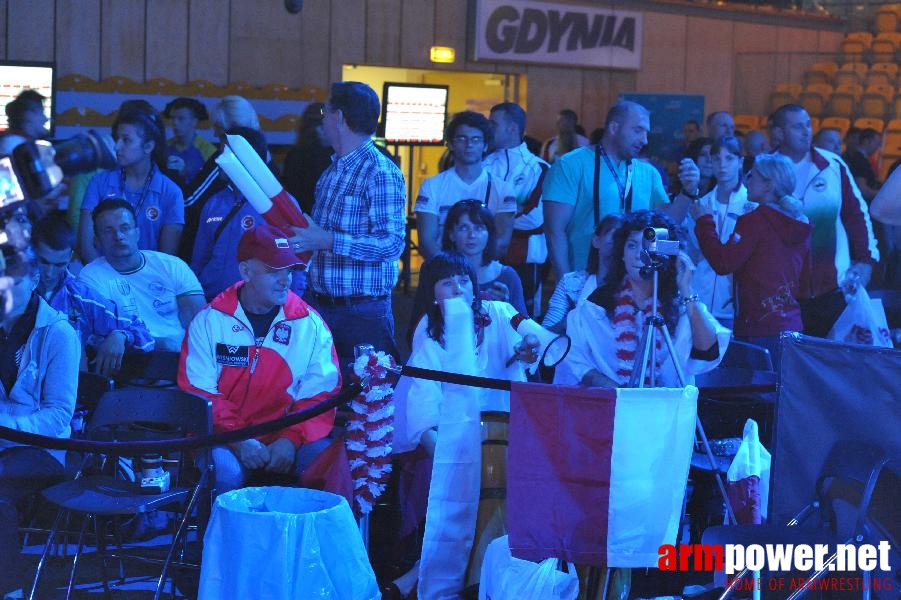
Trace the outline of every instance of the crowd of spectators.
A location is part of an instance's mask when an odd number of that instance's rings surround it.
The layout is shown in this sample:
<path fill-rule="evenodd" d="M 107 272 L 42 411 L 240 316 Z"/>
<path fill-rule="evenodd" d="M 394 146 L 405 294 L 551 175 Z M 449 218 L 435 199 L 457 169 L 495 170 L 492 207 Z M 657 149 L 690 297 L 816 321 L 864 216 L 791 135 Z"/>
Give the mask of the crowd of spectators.
<path fill-rule="evenodd" d="M 524 382 L 526 364 L 537 361 L 537 344 L 517 333 L 515 322 L 544 315 L 544 327 L 571 336 L 572 348 L 554 375 L 558 383 L 619 387 L 638 384 L 632 374 L 646 322 L 661 322 L 651 342 L 659 349 L 649 378 L 671 386 L 718 365 L 733 334 L 778 353 L 777 335 L 789 329 L 825 337 L 846 305 L 846 295 L 868 285 L 880 258 L 868 205 L 891 224 L 897 199 L 883 197 L 869 160 L 880 139 L 867 129 L 840 155 L 841 143 L 830 129 L 813 135 L 809 114 L 799 105 L 785 105 L 773 113 L 770 131 L 738 136 L 729 112 L 711 113 L 702 138 L 698 122 L 685 123 L 685 159 L 672 167 L 674 190 L 667 190 L 659 170 L 643 159 L 652 117 L 642 105 L 622 100 L 610 109 L 595 144 L 589 144 L 572 110 L 560 111 L 557 135 L 545 143 L 540 159 L 527 148 L 525 110 L 509 101 L 493 107 L 489 118 L 468 110 L 453 116 L 446 130 L 451 167 L 423 182 L 415 201 L 419 249 L 425 260 L 408 331 L 412 364 L 441 370 L 448 362 L 444 313 L 448 300 L 461 298 L 473 313 L 473 353 L 478 374 Z M 39 364 L 41 377 L 72 379 L 77 367 L 113 375 L 133 356 L 156 351 L 182 351 L 179 386 L 212 399 L 215 429 L 230 430 L 264 421 L 334 393 L 350 379 L 357 346 L 369 343 L 401 360 L 395 335 L 392 295 L 405 242 L 407 192 L 401 170 L 373 141 L 380 104 L 374 90 L 359 82 L 334 83 L 328 101 L 309 105 L 281 177 L 310 223 L 278 230 L 257 211 L 217 165 L 228 135 L 243 137 L 276 173 L 252 103 L 238 96 L 225 97 L 210 111 L 194 98 L 177 98 L 163 110 L 175 134 L 167 143 L 163 116 L 143 100 L 123 103 L 112 127 L 118 168 L 90 174 L 74 201 L 77 223 L 57 213 L 54 202 L 33 203 L 10 214 L 5 226 L 13 253 L 7 265 L 12 303 L 0 325 L 6 343 L 0 357 L 0 424 L 61 436 L 68 435 L 75 391 L 26 382 L 19 377 L 30 359 Z M 301 471 L 322 448 L 334 422 L 331 412 L 318 421 L 215 450 L 219 491 L 241 487 L 259 470 L 285 475 Z M 444 385 L 419 381 L 397 403 L 406 416 L 397 448 L 434 453 Z M 33 94 L 25 93 L 7 108 L 15 129 L 0 139 L 8 147 L 43 136 Z M 44 484 L 62 475 L 39 449 L 1 448 L 2 477 L 37 464 Z M 648 227 L 681 244 L 680 251 L 661 257 L 649 254 L 643 240 Z M 481 409 L 509 411 L 507 394 L 478 392 Z M 13 547 L 9 531 L 18 515 L 7 510 L 0 523 L 0 543 Z M 197 123 L 211 117 L 218 142 L 212 145 L 196 132 Z M 541 284 L 552 269 L 558 285 L 543 311 Z M 22 484 L 1 501 L 9 503 L 38 488 Z M 673 357 L 663 342 L 662 327 L 675 338 Z M 23 393 L 39 418 L 20 412 Z M 650 272 L 659 274 L 659 295 L 651 285 Z M 53 353 L 36 346 L 53 338 Z M 313 252 L 309 266 L 297 257 Z"/>

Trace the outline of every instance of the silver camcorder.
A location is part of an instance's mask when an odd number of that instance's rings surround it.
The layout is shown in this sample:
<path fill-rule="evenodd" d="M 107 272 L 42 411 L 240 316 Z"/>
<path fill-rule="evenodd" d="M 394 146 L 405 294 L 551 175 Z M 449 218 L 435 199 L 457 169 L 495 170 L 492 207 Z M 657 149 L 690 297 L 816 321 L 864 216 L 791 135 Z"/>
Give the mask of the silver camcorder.
<path fill-rule="evenodd" d="M 669 240 L 669 231 L 665 228 L 660 228 L 648 227 L 643 230 L 642 237 L 642 248 L 653 255 L 676 256 L 680 253 L 680 242 L 677 240 Z"/>

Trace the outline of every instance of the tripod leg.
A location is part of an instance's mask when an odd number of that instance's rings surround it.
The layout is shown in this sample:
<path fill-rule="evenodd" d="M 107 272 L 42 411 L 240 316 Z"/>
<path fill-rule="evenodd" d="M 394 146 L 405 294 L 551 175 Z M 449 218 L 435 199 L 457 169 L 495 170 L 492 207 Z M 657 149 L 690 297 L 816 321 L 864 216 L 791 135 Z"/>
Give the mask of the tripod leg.
<path fill-rule="evenodd" d="M 723 499 L 729 521 L 733 524 L 737 523 L 732 507 L 727 494 L 723 479 L 709 444 L 707 436 L 699 417 L 696 416 L 696 431 L 713 472 L 718 489 Z M 661 327 L 669 355 L 675 369 L 679 385 L 684 387 L 685 383 L 685 377 L 675 353 L 674 344 L 667 328 L 663 324 Z"/>
<path fill-rule="evenodd" d="M 650 354 L 650 350 L 653 343 L 654 337 L 652 333 L 653 323 L 651 319 L 646 320 L 644 330 L 640 342 L 638 346 L 639 352 L 633 364 L 632 374 L 630 378 L 629 387 L 634 388 L 639 388 L 644 387 L 644 383 L 647 371 L 648 361 L 655 359 Z M 652 371 L 654 367 L 652 361 L 652 367 Z"/>

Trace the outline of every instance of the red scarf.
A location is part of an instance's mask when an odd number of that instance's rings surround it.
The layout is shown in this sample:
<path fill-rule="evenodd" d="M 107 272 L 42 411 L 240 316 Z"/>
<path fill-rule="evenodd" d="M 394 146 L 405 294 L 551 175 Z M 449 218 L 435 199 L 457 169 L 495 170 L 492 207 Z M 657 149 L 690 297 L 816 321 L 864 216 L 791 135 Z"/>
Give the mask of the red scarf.
<path fill-rule="evenodd" d="M 640 308 L 637 304 L 634 295 L 631 281 L 626 277 L 621 290 L 615 296 L 615 302 L 612 319 L 617 363 L 616 368 L 617 381 L 620 386 L 627 386 L 632 375 L 644 325 L 651 312 L 652 299 L 648 298 Z M 660 386 L 660 370 L 665 358 L 662 332 L 655 327 L 656 362 L 655 369 L 657 385 Z M 645 376 L 644 386 L 650 385 L 650 369 Z M 644 317 L 639 324 L 637 317 L 639 312 L 643 313 Z M 658 316 L 662 316 L 658 304 Z"/>

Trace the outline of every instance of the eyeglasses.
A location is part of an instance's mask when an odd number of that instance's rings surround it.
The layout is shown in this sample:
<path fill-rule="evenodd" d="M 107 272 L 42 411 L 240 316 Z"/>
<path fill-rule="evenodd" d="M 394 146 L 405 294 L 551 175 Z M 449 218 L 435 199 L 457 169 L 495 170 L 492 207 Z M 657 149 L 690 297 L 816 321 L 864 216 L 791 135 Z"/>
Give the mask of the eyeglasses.
<path fill-rule="evenodd" d="M 478 145 L 484 142 L 484 136 L 455 136 L 451 138 L 452 143 L 463 146 L 474 145 Z"/>
<path fill-rule="evenodd" d="M 475 234 L 477 235 L 485 233 L 487 231 L 487 227 L 482 224 L 464 224 L 462 225 L 457 225 L 454 229 L 455 233 L 465 235 Z"/>

